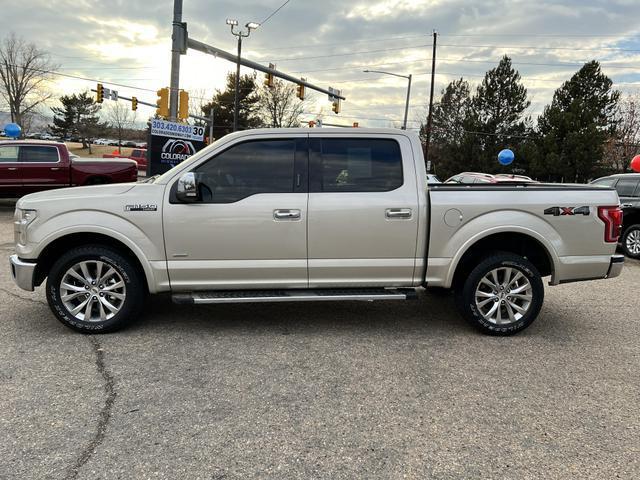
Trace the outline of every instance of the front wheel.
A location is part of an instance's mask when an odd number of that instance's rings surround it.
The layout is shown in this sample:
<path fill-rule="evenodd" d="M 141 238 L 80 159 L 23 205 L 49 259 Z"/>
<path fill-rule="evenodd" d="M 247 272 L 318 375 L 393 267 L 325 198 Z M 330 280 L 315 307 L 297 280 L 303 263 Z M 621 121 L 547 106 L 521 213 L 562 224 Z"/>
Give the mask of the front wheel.
<path fill-rule="evenodd" d="M 505 252 L 493 254 L 474 268 L 465 280 L 457 297 L 461 311 L 464 317 L 483 332 L 492 335 L 510 335 L 525 329 L 537 318 L 544 299 L 544 288 L 540 274 L 532 263 L 521 256 Z"/>
<path fill-rule="evenodd" d="M 640 224 L 636 224 L 627 228 L 623 236 L 622 241 L 622 247 L 624 252 L 628 257 L 636 259 L 640 259 Z"/>
<path fill-rule="evenodd" d="M 122 328 L 136 318 L 144 302 L 144 285 L 141 275 L 130 260 L 116 251 L 99 245 L 91 245 L 72 249 L 60 257 L 53 265 L 48 275 L 46 291 L 49 305 L 56 317 L 65 325 L 77 331 L 85 333 L 106 333 Z"/>

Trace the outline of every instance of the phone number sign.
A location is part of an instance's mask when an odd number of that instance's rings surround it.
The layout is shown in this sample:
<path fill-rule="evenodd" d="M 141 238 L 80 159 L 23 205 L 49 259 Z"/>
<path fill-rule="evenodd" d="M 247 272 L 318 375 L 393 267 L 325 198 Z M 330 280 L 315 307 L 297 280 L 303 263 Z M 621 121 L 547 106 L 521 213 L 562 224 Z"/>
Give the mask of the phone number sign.
<path fill-rule="evenodd" d="M 200 141 L 204 141 L 205 128 L 201 126 L 195 126 L 181 123 L 165 121 L 158 119 L 153 119 L 151 123 L 151 135 L 187 140 Z"/>

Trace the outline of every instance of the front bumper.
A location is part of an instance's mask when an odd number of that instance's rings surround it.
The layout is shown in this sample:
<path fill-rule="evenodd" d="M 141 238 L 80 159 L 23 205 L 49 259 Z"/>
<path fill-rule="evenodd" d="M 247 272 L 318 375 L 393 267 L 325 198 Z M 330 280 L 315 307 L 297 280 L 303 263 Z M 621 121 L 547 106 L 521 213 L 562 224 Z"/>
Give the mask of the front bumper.
<path fill-rule="evenodd" d="M 616 254 L 612 256 L 606 278 L 612 278 L 616 277 L 620 275 L 624 264 L 625 259 L 624 255 Z"/>
<path fill-rule="evenodd" d="M 12 276 L 14 281 L 19 288 L 29 291 L 34 291 L 34 275 L 37 264 L 34 262 L 27 262 L 22 260 L 16 255 L 11 255 L 10 260 Z"/>

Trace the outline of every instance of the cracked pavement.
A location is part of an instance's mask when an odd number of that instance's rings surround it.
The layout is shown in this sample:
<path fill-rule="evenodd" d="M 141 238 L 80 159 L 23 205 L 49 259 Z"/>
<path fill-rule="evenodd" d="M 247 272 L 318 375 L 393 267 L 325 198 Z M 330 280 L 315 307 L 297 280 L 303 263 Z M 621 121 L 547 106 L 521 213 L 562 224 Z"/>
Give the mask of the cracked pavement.
<path fill-rule="evenodd" d="M 151 298 L 146 316 L 127 330 L 109 335 L 80 335 L 60 325 L 47 308 L 43 288 L 29 294 L 13 286 L 5 259 L 0 280 L 0 479 L 62 479 L 427 478 L 629 478 L 640 478 L 640 296 L 640 262 L 628 262 L 621 278 L 548 288 L 542 314 L 533 326 L 516 337 L 496 338 L 479 335 L 456 315 L 450 295 L 422 296 L 415 302 L 274 304 L 195 307 L 172 305 L 167 297 Z M 12 207 L 5 201 L 0 202 L 0 251 L 5 258 L 12 252 Z"/>

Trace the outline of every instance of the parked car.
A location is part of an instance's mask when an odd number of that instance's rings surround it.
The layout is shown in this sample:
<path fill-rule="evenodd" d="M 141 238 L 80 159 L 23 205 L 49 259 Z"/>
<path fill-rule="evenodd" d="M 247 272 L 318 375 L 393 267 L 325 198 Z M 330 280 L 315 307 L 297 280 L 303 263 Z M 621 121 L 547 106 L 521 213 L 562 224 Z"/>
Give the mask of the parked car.
<path fill-rule="evenodd" d="M 0 197 L 15 197 L 43 190 L 58 189 L 64 187 L 105 183 L 133 182 L 137 180 L 137 167 L 134 161 L 123 159 L 115 159 L 108 161 L 97 159 L 88 159 L 72 158 L 65 143 L 49 142 L 38 140 L 0 141 Z"/>
<path fill-rule="evenodd" d="M 442 183 L 441 180 L 435 175 L 426 173 L 427 183 Z"/>
<path fill-rule="evenodd" d="M 603 177 L 593 181 L 592 184 L 608 187 L 613 187 L 617 190 L 620 200 L 622 209 L 624 213 L 623 220 L 621 240 L 621 245 L 622 249 L 626 255 L 632 258 L 640 259 L 640 173 L 635 174 L 621 174 Z"/>
<path fill-rule="evenodd" d="M 96 145 L 107 145 L 107 140 L 105 139 L 100 138 L 98 139 L 94 139 L 92 143 Z"/>
<path fill-rule="evenodd" d="M 107 154 L 103 154 L 103 158 L 125 158 L 133 160 L 137 163 L 139 169 L 146 169 L 147 165 L 147 153 L 146 149 L 133 149 L 129 155 L 121 154 L 117 153 Z"/>
<path fill-rule="evenodd" d="M 196 304 L 299 301 L 408 300 L 423 286 L 454 288 L 457 305 L 466 318 L 485 333 L 500 335 L 516 333 L 535 321 L 545 297 L 542 278 L 550 275 L 550 284 L 619 276 L 625 257 L 615 253 L 622 218 L 616 190 L 587 185 L 501 185 L 489 190 L 479 185 L 427 184 L 420 139 L 416 133 L 399 129 L 352 129 L 258 129 L 228 134 L 167 172 L 144 183 L 90 187 L 32 194 L 19 200 L 16 206 L 16 254 L 11 257 L 12 274 L 19 287 L 30 291 L 47 279 L 46 294 L 53 313 L 64 324 L 78 331 L 95 333 L 116 330 L 138 317 L 147 293 L 170 292 L 177 304 Z"/>
<path fill-rule="evenodd" d="M 531 183 L 536 182 L 529 177 L 520 175 L 500 174 L 495 175 L 475 172 L 464 172 L 453 176 L 446 180 L 445 183 L 470 184 L 475 184 L 479 183 L 486 184 L 511 183 Z"/>

